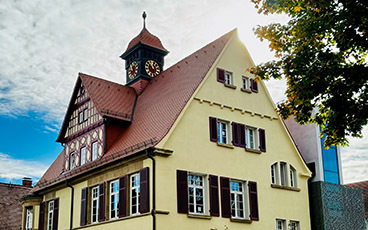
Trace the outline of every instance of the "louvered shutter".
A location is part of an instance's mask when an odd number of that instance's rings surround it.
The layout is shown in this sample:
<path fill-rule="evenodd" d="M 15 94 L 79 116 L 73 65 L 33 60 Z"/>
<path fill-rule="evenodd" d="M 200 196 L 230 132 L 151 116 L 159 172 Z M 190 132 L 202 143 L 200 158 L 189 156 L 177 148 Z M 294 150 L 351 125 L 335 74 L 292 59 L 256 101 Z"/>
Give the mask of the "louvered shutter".
<path fill-rule="evenodd" d="M 233 138 L 232 142 L 234 146 L 239 146 L 239 138 L 238 125 L 240 124 L 233 122 L 232 123 L 232 140 Z"/>
<path fill-rule="evenodd" d="M 245 149 L 245 125 L 243 124 L 239 124 L 239 139 L 240 137 L 239 143 L 239 147 L 244 147 Z"/>
<path fill-rule="evenodd" d="M 119 178 L 119 214 L 119 218 L 127 216 L 127 209 L 126 205 L 127 197 L 127 177 L 126 175 Z"/>
<path fill-rule="evenodd" d="M 213 216 L 219 216 L 219 202 L 218 183 L 218 176 L 212 175 L 209 176 L 210 192 L 210 215 Z"/>
<path fill-rule="evenodd" d="M 88 188 L 83 188 L 81 191 L 81 208 L 80 221 L 80 225 L 83 226 L 87 224 L 87 202 Z"/>
<path fill-rule="evenodd" d="M 252 181 L 250 181 L 248 182 L 249 190 L 250 210 L 250 216 L 251 220 L 255 220 L 258 221 L 259 219 L 258 201 L 257 194 L 257 183 Z"/>
<path fill-rule="evenodd" d="M 266 152 L 266 143 L 265 134 L 265 130 L 263 129 L 259 129 L 259 141 L 260 145 L 259 147 L 260 151 L 265 152 Z"/>
<path fill-rule="evenodd" d="M 58 218 L 59 214 L 58 216 L 59 212 L 59 198 L 56 198 L 54 201 L 53 219 L 53 230 L 57 230 L 58 228 Z"/>
<path fill-rule="evenodd" d="M 177 170 L 177 201 L 178 213 L 188 213 L 188 178 L 187 171 L 185 171 Z"/>
<path fill-rule="evenodd" d="M 223 69 L 217 68 L 217 81 L 223 83 L 225 82 L 225 70 Z"/>
<path fill-rule="evenodd" d="M 44 230 L 45 224 L 45 202 L 42 202 L 40 205 L 40 209 L 39 224 L 39 230 Z"/>
<path fill-rule="evenodd" d="M 139 207 L 139 211 L 140 213 L 144 213 L 149 212 L 149 168 L 147 167 L 140 170 L 140 195 L 139 200 L 140 204 Z"/>
<path fill-rule="evenodd" d="M 105 220 L 105 184 L 104 182 L 99 185 L 99 204 L 98 217 L 98 221 L 101 222 Z"/>
<path fill-rule="evenodd" d="M 209 117 L 210 134 L 210 140 L 214 142 L 217 142 L 218 141 L 217 132 L 217 118 L 211 117 Z"/>
<path fill-rule="evenodd" d="M 230 218 L 231 216 L 230 197 L 230 182 L 229 178 L 224 177 L 220 177 L 221 193 L 221 203 L 222 213 L 222 217 Z"/>

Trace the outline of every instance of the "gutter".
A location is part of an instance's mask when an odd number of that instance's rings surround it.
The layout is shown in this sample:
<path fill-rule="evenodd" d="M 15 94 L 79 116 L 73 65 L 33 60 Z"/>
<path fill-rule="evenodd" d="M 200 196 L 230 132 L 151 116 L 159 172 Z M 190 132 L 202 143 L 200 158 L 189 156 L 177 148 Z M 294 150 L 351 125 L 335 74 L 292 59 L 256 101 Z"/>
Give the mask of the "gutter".
<path fill-rule="evenodd" d="M 153 176 L 152 188 L 153 192 L 152 193 L 152 200 L 153 198 L 152 204 L 152 208 L 151 212 L 153 223 L 152 223 L 153 228 L 151 229 L 156 230 L 156 178 L 156 163 L 154 158 L 152 155 L 153 152 L 152 148 L 148 150 L 146 150 L 146 156 L 152 160 L 152 178 Z"/>
<path fill-rule="evenodd" d="M 70 219 L 70 230 L 74 229 L 73 228 L 73 213 L 74 197 L 74 187 L 70 185 L 68 181 L 66 181 L 66 186 L 71 188 L 71 204 Z"/>

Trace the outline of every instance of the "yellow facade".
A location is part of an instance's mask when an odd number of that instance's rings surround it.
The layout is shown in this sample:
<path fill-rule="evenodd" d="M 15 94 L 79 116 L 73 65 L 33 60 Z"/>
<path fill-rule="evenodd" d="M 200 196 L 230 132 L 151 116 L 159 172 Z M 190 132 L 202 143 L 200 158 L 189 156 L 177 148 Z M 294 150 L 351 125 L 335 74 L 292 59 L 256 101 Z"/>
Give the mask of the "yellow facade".
<path fill-rule="evenodd" d="M 170 156 L 154 156 L 156 163 L 156 215 L 156 229 L 162 230 L 169 229 L 222 229 L 275 229 L 276 219 L 281 219 L 299 221 L 301 230 L 310 229 L 308 193 L 307 181 L 311 174 L 299 154 L 282 122 L 274 110 L 274 105 L 263 82 L 258 82 L 258 93 L 248 93 L 242 91 L 242 76 L 253 77 L 245 70 L 254 65 L 245 47 L 235 35 L 226 46 L 166 136 L 156 147 L 173 151 Z M 250 221 L 236 222 L 229 218 L 204 216 L 196 216 L 185 214 L 179 214 L 177 210 L 177 183 L 176 174 L 177 170 L 183 170 L 208 175 L 222 176 L 243 181 L 257 181 L 258 195 L 259 221 Z M 73 216 L 73 229 L 153 229 L 153 218 L 150 212 L 136 216 L 129 216 L 122 218 L 84 226 L 80 227 L 81 201 L 81 190 L 86 187 L 90 188 L 102 182 L 108 182 L 124 175 L 128 175 L 145 167 L 149 167 L 150 173 L 150 210 L 153 206 L 153 167 L 152 160 L 143 155 L 128 161 L 121 161 L 108 167 L 68 182 L 74 189 Z M 209 132 L 209 117 L 216 117 L 231 122 L 235 122 L 266 129 L 266 152 L 248 151 L 243 148 L 230 145 L 222 145 L 210 141 Z M 71 188 L 65 184 L 55 188 L 51 188 L 43 192 L 43 202 L 59 197 L 60 201 L 59 210 L 58 229 L 69 229 L 70 225 L 71 195 Z M 286 162 L 294 167 L 297 173 L 297 189 L 291 189 L 286 186 L 271 186 L 271 165 L 277 162 Z M 217 68 L 222 68 L 232 72 L 235 89 L 218 82 L 216 72 Z M 38 211 L 36 207 L 34 218 L 34 229 L 38 229 Z M 206 197 L 205 209 L 209 210 L 208 195 L 208 190 Z M 221 195 L 219 194 L 220 211 L 221 209 Z M 108 217 L 108 205 L 106 205 L 106 216 Z M 108 195 L 105 204 L 109 204 Z"/>

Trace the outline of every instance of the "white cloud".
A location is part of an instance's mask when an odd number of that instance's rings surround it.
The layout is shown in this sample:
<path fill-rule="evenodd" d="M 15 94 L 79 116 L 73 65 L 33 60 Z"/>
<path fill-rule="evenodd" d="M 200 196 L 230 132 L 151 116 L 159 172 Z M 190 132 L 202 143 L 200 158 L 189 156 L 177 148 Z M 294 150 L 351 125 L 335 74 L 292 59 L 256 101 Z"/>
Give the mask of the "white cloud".
<path fill-rule="evenodd" d="M 13 158 L 9 155 L 2 153 L 0 153 L 0 176 L 1 178 L 5 178 L 8 180 L 17 179 L 21 179 L 24 177 L 30 177 L 35 181 L 39 180 L 39 179 L 44 173 L 47 169 L 49 167 L 41 163 L 35 161 L 31 161 L 16 159 Z"/>

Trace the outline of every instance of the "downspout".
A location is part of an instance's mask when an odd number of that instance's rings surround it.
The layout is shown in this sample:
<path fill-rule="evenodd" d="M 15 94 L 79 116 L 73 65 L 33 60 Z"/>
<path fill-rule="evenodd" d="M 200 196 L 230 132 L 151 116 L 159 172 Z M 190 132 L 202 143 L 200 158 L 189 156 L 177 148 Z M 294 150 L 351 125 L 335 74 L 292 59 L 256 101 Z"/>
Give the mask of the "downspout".
<path fill-rule="evenodd" d="M 151 213 L 153 220 L 153 230 L 156 230 L 156 215 L 155 217 L 156 211 L 156 179 L 155 181 L 156 173 L 156 167 L 155 163 L 156 163 L 154 158 L 151 153 L 152 150 L 146 150 L 146 156 L 152 160 L 152 175 L 153 179 L 152 184 L 152 191 L 153 189 L 152 196 L 152 208 Z"/>
<path fill-rule="evenodd" d="M 70 219 L 70 230 L 72 230 L 73 226 L 73 213 L 74 197 L 74 187 L 70 185 L 68 181 L 66 181 L 66 186 L 71 188 L 71 204 Z"/>

